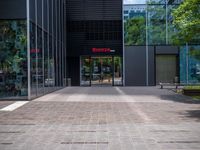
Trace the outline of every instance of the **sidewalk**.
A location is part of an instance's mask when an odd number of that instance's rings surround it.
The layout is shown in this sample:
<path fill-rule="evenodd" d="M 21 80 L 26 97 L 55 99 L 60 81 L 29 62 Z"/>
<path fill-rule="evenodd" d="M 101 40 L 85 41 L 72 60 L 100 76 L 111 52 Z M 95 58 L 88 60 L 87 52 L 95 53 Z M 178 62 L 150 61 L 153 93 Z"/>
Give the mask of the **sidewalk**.
<path fill-rule="evenodd" d="M 156 87 L 70 87 L 50 94 L 29 102 L 15 110 L 10 112 L 4 112 L 0 111 L 0 149 L 3 150 L 61 150 L 146 150 L 194 150 L 200 149 L 200 104 L 195 104 L 188 101 L 188 97 L 175 94 L 174 92 Z M 6 102 L 0 102 L 0 106 L 4 107 Z"/>

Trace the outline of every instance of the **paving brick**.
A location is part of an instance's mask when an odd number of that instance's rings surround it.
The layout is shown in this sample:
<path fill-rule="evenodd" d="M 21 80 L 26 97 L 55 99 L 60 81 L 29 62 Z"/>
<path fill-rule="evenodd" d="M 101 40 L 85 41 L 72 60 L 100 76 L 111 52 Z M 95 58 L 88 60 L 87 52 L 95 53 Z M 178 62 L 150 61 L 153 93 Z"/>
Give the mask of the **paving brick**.
<path fill-rule="evenodd" d="M 158 150 L 174 150 L 178 149 L 185 150 L 193 150 L 200 149 L 200 104 L 194 102 L 188 97 L 176 94 L 169 90 L 161 90 L 157 87 L 107 87 L 103 88 L 95 87 L 70 87 L 47 95 L 32 101 L 12 112 L 0 112 L 0 149 L 19 150 L 35 149 L 40 150 L 77 150 L 81 149 L 90 150 Z M 3 101 L 0 105 L 4 107 L 12 102 Z"/>

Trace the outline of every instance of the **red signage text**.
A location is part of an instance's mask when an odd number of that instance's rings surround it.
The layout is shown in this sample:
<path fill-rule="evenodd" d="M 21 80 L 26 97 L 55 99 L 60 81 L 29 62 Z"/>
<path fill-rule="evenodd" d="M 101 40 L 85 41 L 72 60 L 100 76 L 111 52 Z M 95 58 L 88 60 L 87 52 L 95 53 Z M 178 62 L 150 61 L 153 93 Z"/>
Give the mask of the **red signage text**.
<path fill-rule="evenodd" d="M 92 52 L 96 53 L 100 53 L 100 52 L 104 53 L 111 52 L 111 49 L 109 48 L 92 48 Z"/>

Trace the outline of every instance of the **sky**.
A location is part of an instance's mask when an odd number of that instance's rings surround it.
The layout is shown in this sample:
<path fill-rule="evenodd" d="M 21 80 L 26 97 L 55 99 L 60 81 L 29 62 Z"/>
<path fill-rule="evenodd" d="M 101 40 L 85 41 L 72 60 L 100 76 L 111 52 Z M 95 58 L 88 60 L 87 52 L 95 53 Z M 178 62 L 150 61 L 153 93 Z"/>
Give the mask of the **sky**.
<path fill-rule="evenodd" d="M 147 0 L 124 0 L 124 4 L 145 4 L 145 1 Z"/>

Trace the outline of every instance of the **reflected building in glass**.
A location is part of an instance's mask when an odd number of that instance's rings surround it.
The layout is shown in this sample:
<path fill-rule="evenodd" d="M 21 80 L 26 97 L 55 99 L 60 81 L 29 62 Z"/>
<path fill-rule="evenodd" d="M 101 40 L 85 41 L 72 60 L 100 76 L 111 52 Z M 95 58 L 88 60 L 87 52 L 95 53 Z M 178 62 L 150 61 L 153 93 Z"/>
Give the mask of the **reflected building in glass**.
<path fill-rule="evenodd" d="M 145 0 L 138 3 L 132 2 L 132 4 L 124 4 L 124 38 L 125 50 L 124 48 L 125 56 L 125 85 L 155 85 L 161 82 L 166 83 L 173 83 L 178 76 L 180 82 L 185 84 L 190 83 L 199 83 L 199 71 L 200 59 L 198 58 L 200 50 L 199 45 L 200 37 L 197 37 L 193 42 L 181 45 L 182 46 L 176 46 L 174 40 L 177 31 L 173 24 L 173 19 L 172 14 L 175 9 L 179 6 L 182 0 Z"/>

